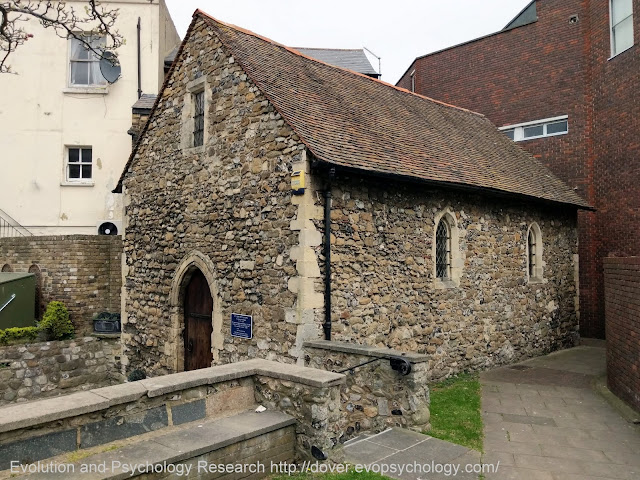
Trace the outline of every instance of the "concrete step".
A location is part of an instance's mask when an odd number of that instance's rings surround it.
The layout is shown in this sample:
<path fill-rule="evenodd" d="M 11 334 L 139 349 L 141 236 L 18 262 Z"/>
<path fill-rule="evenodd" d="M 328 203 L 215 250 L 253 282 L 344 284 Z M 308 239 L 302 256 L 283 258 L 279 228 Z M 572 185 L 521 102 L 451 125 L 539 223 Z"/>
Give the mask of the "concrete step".
<path fill-rule="evenodd" d="M 254 412 L 248 411 L 233 416 L 207 421 L 194 422 L 162 430 L 162 434 L 141 436 L 139 441 L 111 450 L 109 445 L 102 445 L 102 453 L 93 454 L 73 463 L 66 462 L 59 457 L 32 464 L 26 473 L 18 466 L 17 478 L 33 480 L 50 479 L 117 480 L 134 478 L 142 476 L 146 479 L 175 478 L 215 478 L 224 479 L 261 478 L 270 474 L 271 462 L 292 462 L 295 456 L 295 418 L 277 411 Z M 219 472 L 218 465 L 233 465 L 234 469 L 243 468 L 242 472 Z"/>

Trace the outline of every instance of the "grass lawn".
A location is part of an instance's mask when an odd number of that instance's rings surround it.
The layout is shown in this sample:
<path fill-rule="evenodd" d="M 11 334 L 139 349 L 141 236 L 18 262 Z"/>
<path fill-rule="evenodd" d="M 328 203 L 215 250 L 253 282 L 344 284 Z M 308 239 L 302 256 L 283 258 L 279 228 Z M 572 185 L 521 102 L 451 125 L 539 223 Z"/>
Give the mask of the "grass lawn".
<path fill-rule="evenodd" d="M 431 399 L 431 430 L 427 434 L 434 437 L 481 451 L 483 447 L 483 427 L 480 410 L 481 406 L 481 387 L 477 374 L 463 374 L 440 383 L 432 385 L 430 389 Z"/>

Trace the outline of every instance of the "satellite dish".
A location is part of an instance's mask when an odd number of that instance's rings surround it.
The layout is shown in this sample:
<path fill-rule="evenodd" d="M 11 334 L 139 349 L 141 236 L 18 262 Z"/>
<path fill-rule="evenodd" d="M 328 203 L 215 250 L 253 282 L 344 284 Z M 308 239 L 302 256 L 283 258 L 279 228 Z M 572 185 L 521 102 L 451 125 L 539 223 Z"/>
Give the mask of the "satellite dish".
<path fill-rule="evenodd" d="M 103 76 L 108 83 L 111 84 L 115 83 L 120 77 L 121 73 L 121 67 L 118 59 L 116 54 L 110 51 L 102 51 L 102 57 L 99 63 L 101 72 Z"/>
<path fill-rule="evenodd" d="M 111 222 L 104 222 L 99 226 L 98 231 L 99 235 L 116 235 L 118 234 L 118 230 L 115 224 Z"/>

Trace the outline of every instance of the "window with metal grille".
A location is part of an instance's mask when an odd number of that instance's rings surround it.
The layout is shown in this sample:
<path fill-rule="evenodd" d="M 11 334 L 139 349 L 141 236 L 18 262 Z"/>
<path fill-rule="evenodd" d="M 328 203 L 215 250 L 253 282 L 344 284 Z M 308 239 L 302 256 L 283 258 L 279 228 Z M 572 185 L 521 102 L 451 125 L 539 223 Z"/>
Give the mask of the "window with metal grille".
<path fill-rule="evenodd" d="M 79 182 L 91 180 L 92 176 L 92 147 L 68 147 L 67 166 L 67 181 L 72 182 Z"/>
<path fill-rule="evenodd" d="M 436 232 L 436 277 L 442 279 L 450 279 L 451 263 L 451 231 L 449 225 L 443 217 L 439 223 Z"/>
<path fill-rule="evenodd" d="M 202 146 L 204 138 L 204 115 L 205 105 L 204 91 L 194 94 L 195 111 L 194 112 L 194 146 Z"/>
<path fill-rule="evenodd" d="M 528 259 L 529 263 L 528 267 L 529 277 L 532 278 L 536 276 L 536 240 L 535 235 L 532 228 L 531 230 L 530 228 L 528 236 L 528 252 L 529 254 Z"/>

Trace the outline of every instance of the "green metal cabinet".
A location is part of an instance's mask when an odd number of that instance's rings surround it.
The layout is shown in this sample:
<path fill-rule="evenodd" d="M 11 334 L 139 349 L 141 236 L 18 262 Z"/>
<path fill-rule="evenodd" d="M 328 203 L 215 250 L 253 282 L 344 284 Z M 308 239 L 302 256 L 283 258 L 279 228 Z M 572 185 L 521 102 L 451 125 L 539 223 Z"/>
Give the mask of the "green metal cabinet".
<path fill-rule="evenodd" d="M 0 329 L 4 329 L 12 327 L 23 327 L 35 325 L 35 304 L 36 286 L 35 275 L 27 273 L 0 273 Z"/>

